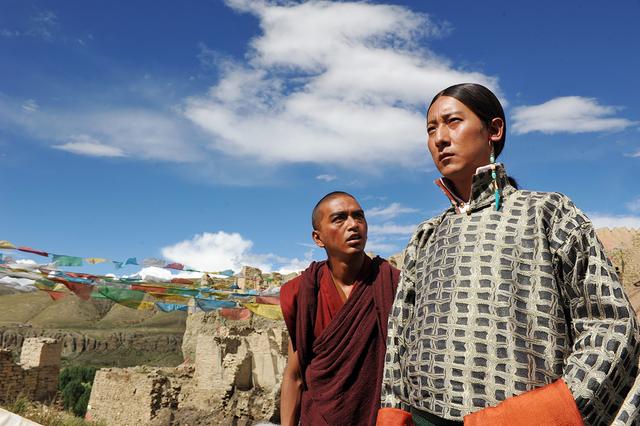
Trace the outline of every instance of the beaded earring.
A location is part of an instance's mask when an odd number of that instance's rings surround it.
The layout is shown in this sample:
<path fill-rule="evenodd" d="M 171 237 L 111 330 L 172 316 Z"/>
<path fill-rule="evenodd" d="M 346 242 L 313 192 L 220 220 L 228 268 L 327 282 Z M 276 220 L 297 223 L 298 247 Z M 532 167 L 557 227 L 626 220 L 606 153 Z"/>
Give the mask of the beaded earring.
<path fill-rule="evenodd" d="M 499 189 L 497 181 L 495 158 L 493 146 L 492 144 L 491 147 L 490 161 L 491 167 L 491 174 L 493 183 L 495 200 L 495 210 L 499 212 L 500 204 L 500 196 Z"/>

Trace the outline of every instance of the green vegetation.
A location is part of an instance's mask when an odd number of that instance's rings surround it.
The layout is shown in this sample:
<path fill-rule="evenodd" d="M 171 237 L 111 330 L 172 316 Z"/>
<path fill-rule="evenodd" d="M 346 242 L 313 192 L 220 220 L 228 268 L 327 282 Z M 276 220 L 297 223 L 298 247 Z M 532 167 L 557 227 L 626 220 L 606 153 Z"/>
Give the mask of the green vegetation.
<path fill-rule="evenodd" d="M 64 408 L 71 411 L 77 416 L 84 417 L 90 397 L 92 384 L 95 376 L 96 369 L 91 367 L 69 367 L 62 370 L 60 374 L 59 385 L 59 390 L 62 395 Z"/>

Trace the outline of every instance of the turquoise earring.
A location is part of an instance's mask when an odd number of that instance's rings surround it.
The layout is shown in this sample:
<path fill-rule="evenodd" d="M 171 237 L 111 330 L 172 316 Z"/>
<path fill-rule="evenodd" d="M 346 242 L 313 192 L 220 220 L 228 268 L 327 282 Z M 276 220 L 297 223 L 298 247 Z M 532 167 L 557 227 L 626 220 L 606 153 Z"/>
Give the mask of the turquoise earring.
<path fill-rule="evenodd" d="M 499 189 L 497 181 L 496 169 L 495 160 L 494 150 L 492 144 L 490 158 L 491 170 L 491 174 L 493 182 L 495 201 L 495 210 L 499 212 L 500 204 L 500 196 Z"/>

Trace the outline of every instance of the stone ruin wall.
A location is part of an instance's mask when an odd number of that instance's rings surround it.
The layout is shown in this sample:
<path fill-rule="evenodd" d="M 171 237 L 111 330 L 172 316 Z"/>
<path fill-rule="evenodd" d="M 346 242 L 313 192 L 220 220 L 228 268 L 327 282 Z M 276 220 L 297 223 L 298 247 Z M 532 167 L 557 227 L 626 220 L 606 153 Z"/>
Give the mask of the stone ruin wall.
<path fill-rule="evenodd" d="M 6 349 L 0 349 L 0 402 L 7 403 L 15 401 L 18 397 L 23 396 L 30 400 L 43 401 L 50 401 L 56 396 L 59 376 L 62 344 L 54 339 L 46 338 L 29 338 L 24 341 L 19 363 L 14 363 L 11 351 Z"/>
<path fill-rule="evenodd" d="M 193 313 L 189 315 L 183 342 L 184 365 L 176 368 L 160 368 L 138 367 L 123 369 L 112 368 L 99 370 L 93 384 L 87 417 L 92 420 L 105 420 L 109 425 L 234 424 L 251 424 L 255 421 L 279 421 L 279 391 L 282 375 L 286 362 L 288 335 L 283 322 L 265 319 L 254 315 L 250 319 L 234 321 L 222 318 L 214 311 Z"/>

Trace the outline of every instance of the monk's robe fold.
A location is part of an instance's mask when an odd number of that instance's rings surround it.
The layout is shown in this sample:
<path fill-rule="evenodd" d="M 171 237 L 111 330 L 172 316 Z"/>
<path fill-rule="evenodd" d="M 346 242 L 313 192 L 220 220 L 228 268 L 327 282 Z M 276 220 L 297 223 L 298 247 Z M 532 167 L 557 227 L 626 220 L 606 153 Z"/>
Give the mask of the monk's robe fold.
<path fill-rule="evenodd" d="M 342 307 L 319 335 L 315 335 L 319 286 L 324 274 L 331 274 L 325 262 L 313 263 L 303 274 L 299 289 L 295 325 L 289 320 L 287 324 L 298 354 L 304 385 L 301 404 L 301 425 L 374 424 L 379 406 L 383 363 L 384 362 L 387 318 L 392 305 L 399 272 L 380 257 L 373 260 L 367 258 L 348 298 Z"/>

